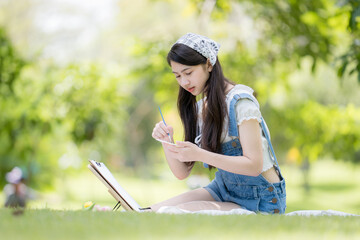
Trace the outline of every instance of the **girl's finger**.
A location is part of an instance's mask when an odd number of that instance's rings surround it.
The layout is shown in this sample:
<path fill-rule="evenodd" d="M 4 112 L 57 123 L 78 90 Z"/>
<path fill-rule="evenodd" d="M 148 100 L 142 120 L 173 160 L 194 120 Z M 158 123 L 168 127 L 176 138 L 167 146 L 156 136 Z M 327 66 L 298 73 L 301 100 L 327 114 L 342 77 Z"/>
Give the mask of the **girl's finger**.
<path fill-rule="evenodd" d="M 165 132 L 163 129 L 158 129 L 157 132 L 158 135 L 161 136 L 162 139 L 164 137 L 167 136 L 166 130 Z"/>
<path fill-rule="evenodd" d="M 155 127 L 152 133 L 152 137 L 155 138 L 161 139 L 162 138 L 162 134 L 159 133 Z"/>
<path fill-rule="evenodd" d="M 165 127 L 165 125 L 164 127 L 162 122 L 157 124 L 156 125 L 155 130 L 157 133 L 163 135 L 161 136 L 165 136 L 167 135 L 167 131 Z"/>
<path fill-rule="evenodd" d="M 163 124 L 165 123 L 162 122 L 160 123 L 159 124 L 159 130 L 160 130 L 162 134 L 167 135 L 169 132 L 170 134 L 170 131 L 168 127 Z"/>
<path fill-rule="evenodd" d="M 168 150 L 175 153 L 178 153 L 179 151 L 176 146 L 171 145 L 169 144 L 163 143 L 163 146 Z"/>
<path fill-rule="evenodd" d="M 177 141 L 176 144 L 177 147 L 183 147 L 181 148 L 187 147 L 191 147 L 193 144 L 189 142 L 183 141 Z"/>

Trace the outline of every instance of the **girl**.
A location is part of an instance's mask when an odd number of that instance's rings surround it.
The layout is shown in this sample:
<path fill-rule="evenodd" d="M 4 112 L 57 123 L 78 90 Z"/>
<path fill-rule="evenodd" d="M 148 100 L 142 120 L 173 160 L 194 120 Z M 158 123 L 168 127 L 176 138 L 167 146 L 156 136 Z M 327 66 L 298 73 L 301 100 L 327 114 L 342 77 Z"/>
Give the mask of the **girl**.
<path fill-rule="evenodd" d="M 286 201 L 285 181 L 282 176 L 270 141 L 268 130 L 259 110 L 259 105 L 253 94 L 253 90 L 247 86 L 234 84 L 224 77 L 217 55 L 220 46 L 214 41 L 206 37 L 195 34 L 189 33 L 180 38 L 172 47 L 166 58 L 179 84 L 178 108 L 182 122 L 184 126 L 185 142 L 178 141 L 175 146 L 166 143 L 162 144 L 169 167 L 175 176 L 179 179 L 185 179 L 190 173 L 196 161 L 202 162 L 206 166 L 218 168 L 215 178 L 208 186 L 190 191 L 170 199 L 151 206 L 152 211 L 156 211 L 163 206 L 176 206 L 182 209 L 192 211 L 217 209 L 218 210 L 230 210 L 236 208 L 242 208 L 256 212 L 277 213 L 285 213 Z M 152 138 L 169 141 L 168 133 L 173 137 L 173 128 L 159 121 L 153 129 Z M 196 103 L 196 96 L 202 94 L 203 98 Z"/>

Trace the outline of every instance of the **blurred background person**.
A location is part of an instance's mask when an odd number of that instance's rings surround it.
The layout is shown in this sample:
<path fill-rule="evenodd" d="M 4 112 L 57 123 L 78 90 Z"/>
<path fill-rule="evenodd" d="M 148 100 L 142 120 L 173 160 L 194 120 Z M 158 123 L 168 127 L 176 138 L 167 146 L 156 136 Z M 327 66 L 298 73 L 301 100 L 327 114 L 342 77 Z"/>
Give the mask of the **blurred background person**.
<path fill-rule="evenodd" d="M 20 207 L 21 208 L 25 208 L 26 204 L 29 199 L 34 199 L 34 194 L 32 190 L 26 186 L 25 181 L 26 183 L 26 178 L 25 178 L 22 170 L 18 167 L 14 167 L 11 171 L 6 174 L 6 181 L 9 183 L 5 185 L 4 189 L 5 197 L 6 195 L 5 207 L 16 208 Z"/>

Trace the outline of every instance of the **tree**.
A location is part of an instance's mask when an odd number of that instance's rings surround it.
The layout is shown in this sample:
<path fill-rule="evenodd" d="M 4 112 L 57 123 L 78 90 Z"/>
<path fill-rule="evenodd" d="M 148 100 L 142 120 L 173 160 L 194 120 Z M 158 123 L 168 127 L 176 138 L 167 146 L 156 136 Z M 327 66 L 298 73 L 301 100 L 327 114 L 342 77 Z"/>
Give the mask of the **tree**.
<path fill-rule="evenodd" d="M 15 50 L 10 41 L 3 27 L 0 27 L 0 93 L 1 97 L 6 97 L 14 95 L 14 84 L 18 78 L 21 71 L 25 64 L 25 62 L 18 54 Z"/>
<path fill-rule="evenodd" d="M 338 76 L 341 77 L 348 75 L 349 76 L 357 72 L 357 79 L 360 84 L 360 2 L 356 0 L 345 0 L 339 5 L 348 8 L 350 15 L 348 24 L 348 28 L 351 34 L 351 38 L 352 42 L 348 49 L 348 51 L 339 57 L 340 62 L 340 66 L 338 70 Z"/>
<path fill-rule="evenodd" d="M 176 117 L 176 96 L 178 86 L 166 62 L 166 54 L 175 40 L 186 32 L 192 31 L 209 36 L 222 44 L 219 57 L 227 77 L 236 83 L 246 84 L 255 89 L 262 107 L 262 112 L 270 128 L 276 152 L 282 157 L 295 148 L 302 160 L 314 161 L 327 155 L 336 158 L 358 162 L 357 130 L 359 101 L 357 94 L 358 87 L 351 83 L 356 73 L 358 48 L 354 48 L 358 34 L 357 17 L 358 9 L 357 1 L 345 1 L 337 5 L 335 0 L 304 1 L 246 0 L 189 0 L 185 1 L 137 0 L 131 2 L 119 1 L 120 14 L 113 21 L 113 28 L 103 29 L 92 42 L 96 43 L 86 56 L 96 56 L 86 62 L 76 62 L 71 58 L 62 66 L 43 56 L 23 61 L 18 54 L 8 54 L 2 59 L 13 64 L 1 68 L 1 91 L 0 143 L 5 147 L 0 149 L 0 157 L 5 160 L 0 165 L 1 173 L 10 170 L 12 166 L 21 164 L 35 173 L 34 183 L 49 182 L 57 174 L 59 166 L 69 169 L 80 166 L 89 157 L 108 162 L 116 166 L 138 169 L 140 165 L 149 168 L 162 160 L 160 145 L 151 139 L 152 126 L 160 119 L 157 110 L 159 104 L 176 129 L 176 139 L 182 139 L 181 124 Z M 23 14 L 34 4 L 30 0 L 25 4 L 19 3 L 13 12 L 8 12 L 10 2 L 0 12 L 9 14 L 4 19 L 13 19 L 4 23 L 14 33 L 17 25 L 35 18 L 35 10 L 29 15 Z M 36 23 L 30 26 L 23 25 L 17 33 L 12 35 L 14 43 L 24 40 L 31 32 L 41 39 L 46 37 L 46 33 L 36 28 Z M 336 114 L 326 124 L 351 126 L 355 130 L 351 133 L 345 128 L 332 128 L 331 135 L 321 123 L 329 114 Z M 333 73 L 334 66 L 339 67 L 337 73 L 347 80 L 341 82 Z M 28 56 L 35 56 L 24 47 L 18 51 Z M 331 76 L 317 74 L 323 66 Z M 295 72 L 301 76 L 296 85 L 292 79 Z M 308 130 L 317 134 L 308 139 Z M 349 154 L 341 154 L 340 148 L 347 149 Z M 28 16 L 20 20 L 13 16 Z M 104 56 L 108 57 L 104 62 L 100 63 Z M 346 115 L 346 121 L 339 115 Z M 49 176 L 41 175 L 47 171 Z"/>
<path fill-rule="evenodd" d="M 360 132 L 358 126 L 360 121 L 357 94 L 350 89 L 342 89 L 348 87 L 355 89 L 360 87 L 347 83 L 340 86 L 325 78 L 317 78 L 316 84 L 306 79 L 310 76 L 304 73 L 304 66 L 309 66 L 309 61 L 312 74 L 316 75 L 318 68 L 326 65 L 330 67 L 326 70 L 333 73 L 332 66 L 337 66 L 338 77 L 347 76 L 347 82 L 351 82 L 350 75 L 360 71 L 358 66 L 359 48 L 359 18 L 360 10 L 358 1 L 344 1 L 338 5 L 336 1 L 275 1 L 271 0 L 263 1 L 255 1 L 237 0 L 238 4 L 242 7 L 255 23 L 253 27 L 258 30 L 261 36 L 256 41 L 257 50 L 255 54 L 245 47 L 242 41 L 237 42 L 235 51 L 222 57 L 231 79 L 241 79 L 245 83 L 255 88 L 262 106 L 263 114 L 267 120 L 280 161 L 286 157 L 294 159 L 299 164 L 308 167 L 303 170 L 309 171 L 309 164 L 319 159 L 327 157 L 359 163 L 359 147 Z M 217 1 L 211 19 L 225 19 L 233 17 L 234 1 L 230 4 L 225 4 L 229 1 Z M 300 70 L 304 77 L 297 79 L 305 84 L 313 85 L 313 89 L 296 86 L 292 83 L 292 74 Z M 322 89 L 328 89 L 326 85 L 333 87 L 331 92 L 325 93 Z M 199 6 L 206 1 L 192 1 Z M 333 96 L 331 100 L 328 96 Z"/>

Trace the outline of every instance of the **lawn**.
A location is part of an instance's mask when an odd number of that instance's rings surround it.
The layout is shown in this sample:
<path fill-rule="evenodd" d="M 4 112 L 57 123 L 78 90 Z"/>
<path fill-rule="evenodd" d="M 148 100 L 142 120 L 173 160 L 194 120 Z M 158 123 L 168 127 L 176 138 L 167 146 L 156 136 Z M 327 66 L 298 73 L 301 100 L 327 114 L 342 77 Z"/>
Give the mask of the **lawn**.
<path fill-rule="evenodd" d="M 90 212 L 80 210 L 85 201 L 92 201 L 102 205 L 114 206 L 115 202 L 100 182 L 89 171 L 75 177 L 60 179 L 57 188 L 57 192 L 41 194 L 37 200 L 30 203 L 29 208 L 21 214 L 17 214 L 9 209 L 0 209 L 0 239 L 120 239 L 218 239 L 251 238 L 304 239 L 360 239 L 360 217 L 333 217 L 266 216 L 262 215 L 250 216 L 217 216 L 195 215 L 178 215 L 147 213 L 111 212 Z M 283 174 L 287 180 L 288 207 L 286 212 L 307 209 L 330 209 L 352 213 L 360 214 L 360 167 L 332 161 L 322 161 L 312 165 L 310 173 L 311 187 L 310 193 L 305 193 L 302 188 L 302 172 L 293 166 L 282 167 Z M 177 180 L 166 172 L 162 180 L 150 180 L 130 178 L 119 174 L 115 176 L 121 185 L 143 206 L 168 198 L 187 190 L 186 182 Z"/>
<path fill-rule="evenodd" d="M 295 216 L 264 216 L 260 215 L 252 216 L 210 216 L 200 215 L 177 215 L 146 213 L 112 212 L 57 211 L 51 210 L 28 210 L 20 215 L 13 215 L 11 210 L 4 209 L 0 211 L 0 225 L 1 239 L 122 239 L 233 239 L 237 238 L 272 239 L 360 239 L 360 217 L 314 217 L 310 218 Z"/>
<path fill-rule="evenodd" d="M 305 192 L 302 186 L 303 182 L 302 172 L 296 166 L 282 166 L 282 173 L 286 179 L 287 189 L 287 213 L 292 211 L 316 209 L 317 210 L 325 210 L 330 209 L 358 214 L 360 215 L 360 166 L 356 166 L 339 162 L 327 161 L 319 161 L 311 166 L 309 177 L 311 186 L 310 192 Z M 35 201 L 30 202 L 30 208 L 46 208 L 60 210 L 76 210 L 81 209 L 84 202 L 88 201 L 92 201 L 102 205 L 114 206 L 115 202 L 104 186 L 87 168 L 86 171 L 75 176 L 59 179 L 56 187 L 57 191 L 39 194 L 39 198 Z M 115 174 L 115 177 L 125 190 L 142 206 L 147 206 L 166 199 L 189 190 L 186 180 L 182 181 L 178 180 L 171 175 L 170 171 L 166 169 L 163 174 L 161 179 L 156 180 L 136 178 L 131 178 L 119 173 Z M 4 200 L 0 197 L 0 205 Z"/>

